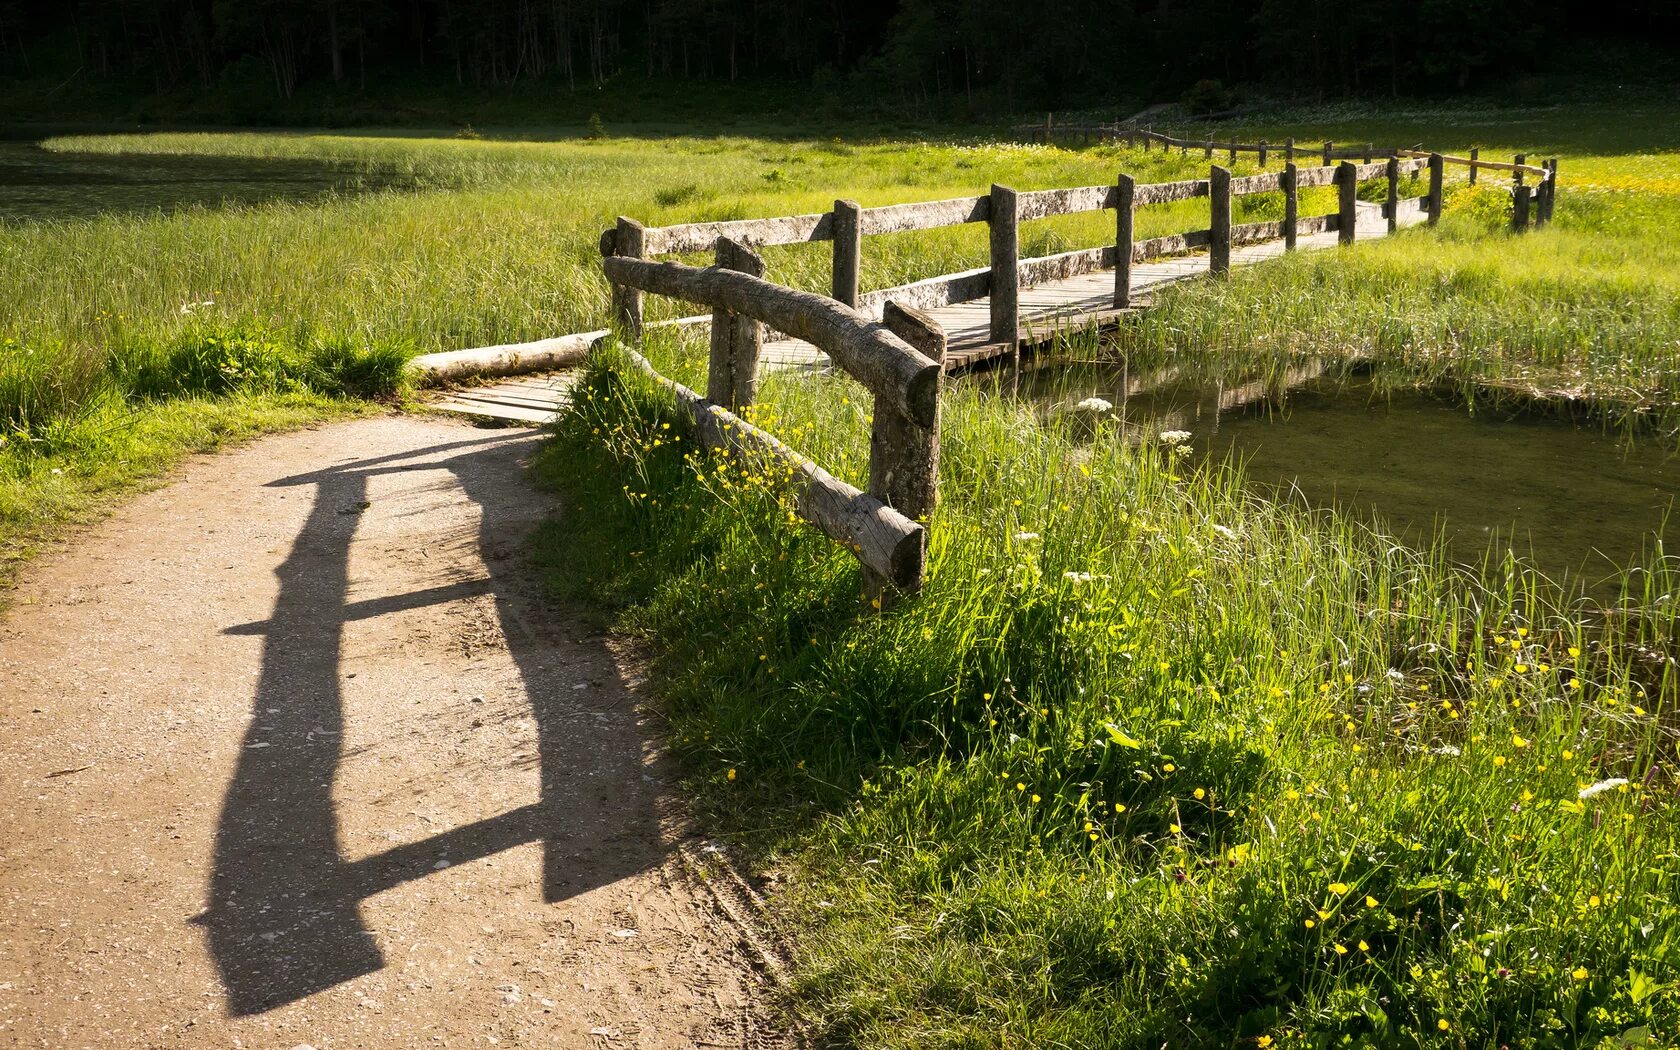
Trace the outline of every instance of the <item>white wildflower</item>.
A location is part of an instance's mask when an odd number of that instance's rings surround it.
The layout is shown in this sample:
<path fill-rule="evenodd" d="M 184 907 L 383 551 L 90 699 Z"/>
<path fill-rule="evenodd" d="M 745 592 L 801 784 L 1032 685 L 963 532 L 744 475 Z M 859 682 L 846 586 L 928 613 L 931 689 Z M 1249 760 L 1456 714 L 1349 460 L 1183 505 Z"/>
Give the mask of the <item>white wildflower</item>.
<path fill-rule="evenodd" d="M 1024 531 L 1015 534 L 1013 537 L 1014 541 L 1023 543 L 1036 541 L 1040 539 L 1040 534 L 1035 532 L 1028 532 Z"/>
<path fill-rule="evenodd" d="M 1183 430 L 1167 430 L 1159 433 L 1159 439 L 1162 443 L 1170 445 L 1182 445 L 1192 437 L 1191 432 Z"/>
<path fill-rule="evenodd" d="M 1213 524 L 1210 529 L 1217 534 L 1229 540 L 1235 540 L 1239 537 L 1235 531 L 1227 526 L 1220 524 Z"/>
<path fill-rule="evenodd" d="M 1111 411 L 1113 407 L 1111 402 L 1100 397 L 1092 396 L 1082 400 L 1074 406 L 1076 412 L 1095 414 L 1102 414 Z"/>
<path fill-rule="evenodd" d="M 1629 781 L 1625 777 L 1613 777 L 1595 783 L 1579 790 L 1577 799 L 1586 800 L 1606 791 L 1626 785 Z"/>
<path fill-rule="evenodd" d="M 1065 571 L 1062 575 L 1064 579 L 1077 583 L 1086 583 L 1098 580 L 1106 580 L 1108 577 L 1104 575 L 1097 575 L 1087 572 Z"/>

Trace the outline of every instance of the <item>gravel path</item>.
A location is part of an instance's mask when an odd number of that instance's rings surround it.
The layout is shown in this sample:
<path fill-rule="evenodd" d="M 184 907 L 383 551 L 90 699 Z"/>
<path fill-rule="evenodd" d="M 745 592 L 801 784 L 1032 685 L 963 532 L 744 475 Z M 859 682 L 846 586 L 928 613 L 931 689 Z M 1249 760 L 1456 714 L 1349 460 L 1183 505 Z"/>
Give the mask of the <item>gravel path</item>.
<path fill-rule="evenodd" d="M 733 926 L 679 861 L 668 775 L 636 695 L 634 665 L 566 611 L 548 606 L 523 570 L 522 537 L 557 507 L 527 484 L 522 466 L 540 439 L 528 431 L 485 431 L 436 417 L 387 417 L 290 433 L 190 464 L 176 483 L 138 498 L 30 571 L 0 625 L 0 1045 L 26 1047 L 402 1047 L 429 1046 L 662 1047 L 776 1045 L 761 1008 L 767 994 Z"/>

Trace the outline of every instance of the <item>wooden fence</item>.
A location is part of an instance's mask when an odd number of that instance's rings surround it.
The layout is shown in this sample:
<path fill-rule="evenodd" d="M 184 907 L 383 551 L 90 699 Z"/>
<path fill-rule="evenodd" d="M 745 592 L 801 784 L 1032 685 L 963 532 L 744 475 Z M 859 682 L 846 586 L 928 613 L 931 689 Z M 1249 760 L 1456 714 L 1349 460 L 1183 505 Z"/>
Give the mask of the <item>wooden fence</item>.
<path fill-rule="evenodd" d="M 853 551 L 879 584 L 914 590 L 921 584 L 926 546 L 923 520 L 937 501 L 938 413 L 946 336 L 925 310 L 990 297 L 989 339 L 1015 352 L 1021 337 L 1019 293 L 1023 287 L 1113 268 L 1113 309 L 1131 309 L 1131 273 L 1134 262 L 1206 248 L 1212 275 L 1228 272 L 1234 246 L 1279 239 L 1291 250 L 1299 237 L 1334 230 L 1343 245 L 1356 240 L 1358 186 L 1373 179 L 1386 184 L 1382 211 L 1392 232 L 1408 209 L 1434 224 L 1442 211 L 1444 169 L 1452 162 L 1511 172 L 1518 182 L 1514 209 L 1527 226 L 1530 200 L 1524 174 L 1540 178 L 1535 222 L 1549 221 L 1557 166 L 1504 165 L 1417 151 L 1395 151 L 1382 161 L 1302 167 L 1288 159 L 1281 170 L 1237 177 L 1227 168 L 1212 165 L 1208 178 L 1145 185 L 1122 173 L 1113 184 L 1023 191 L 996 184 L 984 195 L 868 208 L 843 199 L 823 213 L 648 228 L 625 216 L 600 236 L 604 270 L 612 285 L 615 325 L 630 342 L 644 334 L 643 295 L 659 294 L 711 307 L 711 353 L 705 397 L 660 375 L 633 349 L 630 356 L 692 410 L 703 442 L 784 467 L 798 513 Z M 876 399 L 868 492 L 843 483 L 732 412 L 752 403 L 765 326 L 813 345 L 866 387 Z M 863 238 L 973 223 L 989 224 L 990 266 L 867 293 L 859 293 Z M 1055 216 L 1106 210 L 1116 213 L 1113 243 L 1044 257 L 1020 258 L 1019 224 Z M 767 281 L 756 247 L 828 241 L 833 251 L 830 296 L 796 290 Z M 1208 199 L 1208 227 L 1140 240 L 1133 236 L 1136 209 L 1200 198 Z M 1259 193 L 1282 193 L 1284 214 L 1281 220 L 1233 224 L 1233 199 Z M 1336 211 L 1300 216 L 1300 190 L 1330 186 L 1338 188 Z M 651 256 L 714 251 L 714 265 L 705 268 L 652 260 Z M 1402 175 L 1428 173 L 1426 194 L 1402 195 Z"/>

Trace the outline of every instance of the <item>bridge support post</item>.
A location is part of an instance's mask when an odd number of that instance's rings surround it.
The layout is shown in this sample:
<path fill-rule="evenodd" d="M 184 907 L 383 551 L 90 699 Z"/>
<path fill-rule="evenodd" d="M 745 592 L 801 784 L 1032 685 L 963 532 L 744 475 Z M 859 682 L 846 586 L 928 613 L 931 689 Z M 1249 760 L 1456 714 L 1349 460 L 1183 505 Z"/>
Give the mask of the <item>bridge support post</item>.
<path fill-rule="evenodd" d="M 943 399 L 936 396 L 932 425 L 920 426 L 877 397 L 874 406 L 870 445 L 869 494 L 914 521 L 925 523 L 938 502 L 939 428 L 939 401 Z M 943 329 L 929 315 L 889 300 L 885 305 L 882 321 L 889 331 L 932 360 L 944 365 L 947 341 Z M 895 594 L 886 577 L 866 568 L 864 572 L 865 598 L 878 607 L 885 607 Z M 913 576 L 918 588 L 925 572 L 925 534 Z"/>
<path fill-rule="evenodd" d="M 831 217 L 833 257 L 832 270 L 832 298 L 845 305 L 856 308 L 858 302 L 861 259 L 861 208 L 855 201 L 835 200 Z"/>
<path fill-rule="evenodd" d="M 1347 245 L 1354 243 L 1356 234 L 1357 212 L 1357 166 L 1350 161 L 1343 161 L 1338 167 L 1336 176 L 1339 203 L 1338 214 L 1338 239 L 1340 244 Z"/>
<path fill-rule="evenodd" d="M 1470 148 L 1469 154 L 1468 177 L 1468 184 L 1472 186 L 1476 185 L 1478 180 L 1479 158 L 1479 147 Z"/>
<path fill-rule="evenodd" d="M 1286 251 L 1292 251 L 1296 249 L 1298 233 L 1298 187 L 1297 182 L 1298 166 L 1291 160 L 1286 163 L 1282 179 L 1282 187 L 1284 194 L 1284 205 L 1283 234 Z"/>
<path fill-rule="evenodd" d="M 994 343 L 1007 342 L 1015 345 L 1019 340 L 1018 216 L 1018 200 L 1016 190 L 994 184 L 990 191 L 990 277 L 989 281 L 990 313 L 989 341 Z"/>
<path fill-rule="evenodd" d="M 1432 226 L 1438 223 L 1442 213 L 1443 204 L 1444 160 L 1443 154 L 1431 153 L 1428 160 L 1429 182 L 1427 205 L 1428 224 Z"/>
<path fill-rule="evenodd" d="M 1115 252 L 1115 278 L 1113 304 L 1116 309 L 1127 309 L 1130 305 L 1130 292 L 1134 238 L 1134 206 L 1135 180 L 1132 176 L 1122 173 L 1117 178 L 1115 215 L 1116 227 Z"/>
<path fill-rule="evenodd" d="M 1386 201 L 1385 208 L 1388 232 L 1392 234 L 1398 230 L 1399 188 L 1399 161 L 1397 156 L 1392 155 L 1387 159 L 1386 176 Z"/>
<path fill-rule="evenodd" d="M 753 318 L 714 307 L 712 318 L 707 399 L 734 412 L 754 404 L 758 380 L 758 368 L 763 336 L 763 326 Z M 765 271 L 764 260 L 744 245 L 720 236 L 715 243 L 716 267 L 763 278 Z"/>
<path fill-rule="evenodd" d="M 612 286 L 613 318 L 625 337 L 633 341 L 639 341 L 643 332 L 643 293 L 638 289 L 616 284 Z M 639 259 L 644 257 L 644 227 L 634 220 L 620 215 L 615 229 L 611 251 L 606 254 Z"/>
<path fill-rule="evenodd" d="M 1211 205 L 1210 240 L 1210 273 L 1217 275 L 1226 275 L 1230 268 L 1232 213 L 1231 173 L 1230 169 L 1214 166 L 1210 170 L 1209 194 Z"/>

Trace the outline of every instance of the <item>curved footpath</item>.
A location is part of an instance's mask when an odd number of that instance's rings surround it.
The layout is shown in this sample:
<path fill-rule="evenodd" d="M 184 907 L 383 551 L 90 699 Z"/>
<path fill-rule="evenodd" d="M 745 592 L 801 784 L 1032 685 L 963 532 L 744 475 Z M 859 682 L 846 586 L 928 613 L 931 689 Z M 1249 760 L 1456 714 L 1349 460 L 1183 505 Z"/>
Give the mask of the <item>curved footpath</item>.
<path fill-rule="evenodd" d="M 634 667 L 594 631 L 544 601 L 523 569 L 523 536 L 556 508 L 526 483 L 523 466 L 540 439 L 529 431 L 485 431 L 439 417 L 389 416 L 286 434 L 190 464 L 176 483 L 140 497 L 31 569 L 0 625 L 0 1045 L 24 1047 L 719 1047 L 780 1045 L 761 1009 L 765 990 L 735 928 L 680 863 L 668 774 L 636 698 Z"/>

